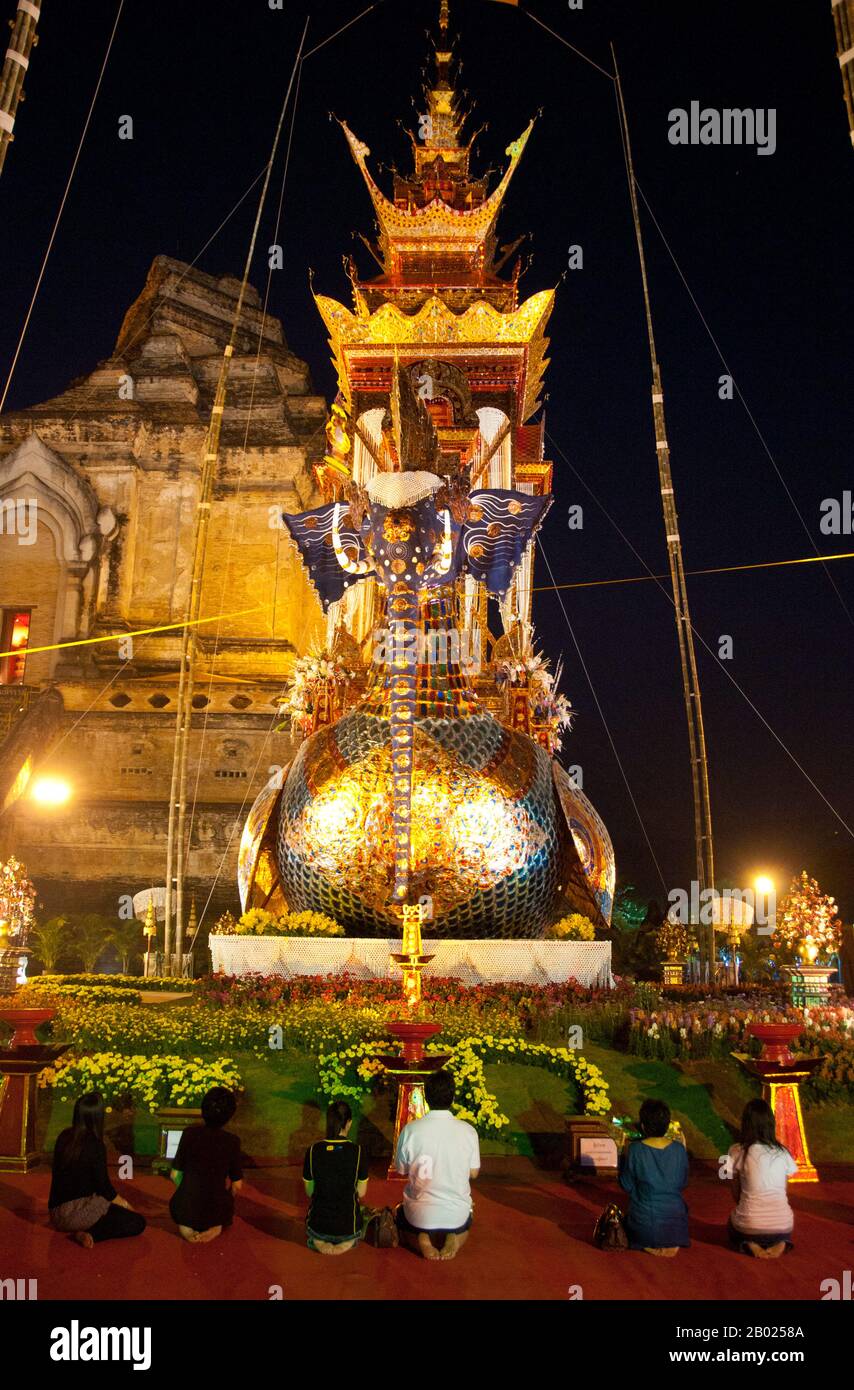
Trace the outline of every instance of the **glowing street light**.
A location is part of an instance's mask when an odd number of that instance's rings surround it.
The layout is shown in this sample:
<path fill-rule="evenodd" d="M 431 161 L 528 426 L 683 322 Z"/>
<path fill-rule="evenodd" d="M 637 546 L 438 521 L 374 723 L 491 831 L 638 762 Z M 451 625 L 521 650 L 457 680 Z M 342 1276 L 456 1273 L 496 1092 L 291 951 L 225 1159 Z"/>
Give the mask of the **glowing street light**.
<path fill-rule="evenodd" d="M 43 806 L 63 806 L 71 797 L 71 786 L 65 779 L 52 776 L 45 776 L 36 779 L 32 787 L 31 796 L 34 801 Z"/>
<path fill-rule="evenodd" d="M 775 889 L 774 881 L 769 877 L 765 875 L 760 875 L 755 878 L 754 886 L 757 894 L 766 897 L 773 893 Z"/>

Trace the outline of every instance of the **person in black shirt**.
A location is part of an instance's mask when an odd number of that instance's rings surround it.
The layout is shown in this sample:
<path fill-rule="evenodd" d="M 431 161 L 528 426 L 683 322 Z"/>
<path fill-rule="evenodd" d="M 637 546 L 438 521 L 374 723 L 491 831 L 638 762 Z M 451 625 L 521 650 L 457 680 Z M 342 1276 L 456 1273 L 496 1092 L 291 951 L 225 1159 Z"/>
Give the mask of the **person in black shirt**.
<path fill-rule="evenodd" d="M 88 1250 L 102 1240 L 140 1235 L 145 1228 L 145 1219 L 133 1210 L 128 1202 L 117 1194 L 108 1176 L 103 1132 L 105 1108 L 100 1092 L 90 1092 L 76 1100 L 71 1127 L 60 1132 L 54 1148 L 51 1185 L 48 1203 L 51 1221 L 55 1229 L 70 1233 L 77 1243 Z"/>
<path fill-rule="evenodd" d="M 360 1203 L 366 1192 L 368 1175 L 367 1159 L 360 1147 L 348 1139 L 353 1116 L 350 1107 L 344 1100 L 330 1104 L 327 1113 L 327 1138 L 313 1144 L 306 1152 L 303 1173 L 305 1188 L 311 1200 L 306 1220 L 308 1247 L 323 1254 L 341 1254 L 355 1247 L 362 1238 L 365 1222 Z"/>
<path fill-rule="evenodd" d="M 231 1225 L 234 1212 L 234 1193 L 240 1191 L 243 1178 L 239 1137 L 223 1128 L 236 1111 L 236 1101 L 232 1092 L 222 1087 L 213 1087 L 204 1097 L 201 1108 L 204 1125 L 187 1128 L 182 1134 L 172 1168 L 171 1177 L 177 1188 L 170 1201 L 170 1212 L 185 1240 L 195 1243 L 209 1242 L 221 1234 L 223 1228 Z"/>

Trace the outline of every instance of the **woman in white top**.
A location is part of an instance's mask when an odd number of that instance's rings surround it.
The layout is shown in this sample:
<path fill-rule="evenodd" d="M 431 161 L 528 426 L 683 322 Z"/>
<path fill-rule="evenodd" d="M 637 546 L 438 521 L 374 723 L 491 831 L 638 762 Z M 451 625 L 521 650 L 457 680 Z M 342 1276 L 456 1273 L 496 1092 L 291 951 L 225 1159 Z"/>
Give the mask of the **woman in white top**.
<path fill-rule="evenodd" d="M 778 1258 L 791 1246 L 794 1215 L 787 1199 L 787 1181 L 797 1170 L 797 1164 L 787 1149 L 777 1140 L 773 1110 L 765 1100 L 753 1099 L 745 1106 L 741 1123 L 741 1141 L 729 1149 L 730 1175 L 733 1179 L 736 1206 L 729 1219 L 729 1238 L 739 1251 L 761 1258 Z"/>

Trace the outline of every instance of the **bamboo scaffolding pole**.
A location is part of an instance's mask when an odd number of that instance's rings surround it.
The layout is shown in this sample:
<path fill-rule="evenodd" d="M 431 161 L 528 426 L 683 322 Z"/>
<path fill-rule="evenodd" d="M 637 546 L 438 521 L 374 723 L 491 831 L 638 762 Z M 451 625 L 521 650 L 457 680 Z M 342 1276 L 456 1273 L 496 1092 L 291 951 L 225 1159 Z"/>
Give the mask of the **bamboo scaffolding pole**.
<path fill-rule="evenodd" d="M 197 625 L 200 611 L 214 484 L 219 456 L 221 431 L 231 362 L 237 344 L 246 293 L 268 189 L 294 81 L 301 61 L 308 25 L 307 18 L 281 110 L 262 187 L 228 342 L 225 346 L 203 451 L 194 526 L 191 575 L 180 656 L 175 738 L 170 789 L 166 868 L 164 948 L 167 973 L 171 970 L 173 949 L 172 916 L 173 897 L 175 904 L 174 948 L 179 974 L 183 966 L 184 940 L 184 888 L 189 850 L 187 842 L 187 778 L 197 646 Z"/>
<path fill-rule="evenodd" d="M 696 869 L 700 893 L 714 889 L 714 854 L 707 754 L 700 688 L 670 461 L 670 451 L 666 430 L 663 387 L 654 334 L 648 276 L 638 204 L 626 108 L 613 44 L 612 51 L 617 100 L 626 161 L 633 221 L 639 257 L 652 372 L 652 398 L 660 489 L 677 631 L 684 700 L 687 718 L 692 782 Z M 714 983 L 715 927 L 711 919 L 706 939 L 698 932 L 709 985 Z"/>
<path fill-rule="evenodd" d="M 14 139 L 14 128 L 19 105 L 25 100 L 24 83 L 29 66 L 32 50 L 38 43 L 37 26 L 41 11 L 41 0 L 19 0 L 15 19 L 8 21 L 12 32 L 0 76 L 0 174 L 2 172 L 8 150 Z"/>

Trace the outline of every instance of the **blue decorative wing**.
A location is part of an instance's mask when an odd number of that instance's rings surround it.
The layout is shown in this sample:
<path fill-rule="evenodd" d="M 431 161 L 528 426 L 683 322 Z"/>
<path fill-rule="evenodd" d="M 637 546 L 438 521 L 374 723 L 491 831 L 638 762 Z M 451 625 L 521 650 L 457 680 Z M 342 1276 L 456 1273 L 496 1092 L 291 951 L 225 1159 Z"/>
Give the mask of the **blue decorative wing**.
<path fill-rule="evenodd" d="M 463 532 L 464 567 L 477 579 L 484 581 L 490 594 L 504 595 L 530 541 L 540 526 L 552 502 L 551 496 L 532 496 L 513 490 L 474 490 L 469 496 L 469 513 Z"/>
<path fill-rule="evenodd" d="M 297 546 L 325 612 L 333 602 L 341 598 L 346 588 L 359 581 L 359 577 L 345 574 L 336 558 L 332 541 L 332 526 L 335 503 L 330 503 L 312 510 L 294 515 L 283 513 L 282 520 Z M 368 557 L 360 535 L 349 520 L 349 513 L 343 507 L 339 531 L 342 544 L 352 559 L 363 560 Z"/>

